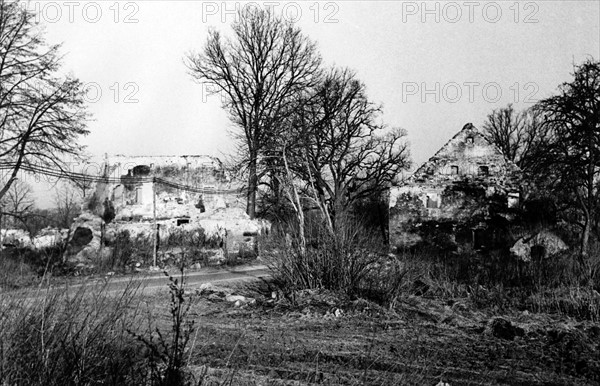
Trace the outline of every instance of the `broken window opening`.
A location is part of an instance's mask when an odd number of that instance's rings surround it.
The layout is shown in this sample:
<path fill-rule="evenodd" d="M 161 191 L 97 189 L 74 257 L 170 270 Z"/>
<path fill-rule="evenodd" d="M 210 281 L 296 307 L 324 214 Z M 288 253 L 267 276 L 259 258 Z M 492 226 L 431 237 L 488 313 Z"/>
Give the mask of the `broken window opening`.
<path fill-rule="evenodd" d="M 481 165 L 483 166 L 479 166 L 478 173 L 479 176 L 489 176 L 489 167 L 485 165 Z"/>
<path fill-rule="evenodd" d="M 472 136 L 468 136 L 470 137 L 467 137 L 466 142 L 468 144 L 473 144 L 474 142 L 474 138 Z"/>
<path fill-rule="evenodd" d="M 427 208 L 430 209 L 437 209 L 440 207 L 439 202 L 439 201 L 429 196 L 427 196 Z"/>
<path fill-rule="evenodd" d="M 538 262 L 542 260 L 542 259 L 546 257 L 546 250 L 544 246 L 542 245 L 535 245 L 531 247 L 531 259 Z"/>
<path fill-rule="evenodd" d="M 145 176 L 149 175 L 151 171 L 151 167 L 147 165 L 136 165 L 132 170 L 132 175 L 135 177 L 141 176 Z"/>
<path fill-rule="evenodd" d="M 484 229 L 479 228 L 475 228 L 473 229 L 472 230 L 472 244 L 473 248 L 477 250 L 480 249 L 484 248 L 486 243 L 486 237 Z"/>
<path fill-rule="evenodd" d="M 459 174 L 459 170 L 458 166 L 454 165 L 453 166 L 452 164 L 450 172 L 451 171 L 450 175 L 451 174 L 453 175 L 457 175 Z"/>

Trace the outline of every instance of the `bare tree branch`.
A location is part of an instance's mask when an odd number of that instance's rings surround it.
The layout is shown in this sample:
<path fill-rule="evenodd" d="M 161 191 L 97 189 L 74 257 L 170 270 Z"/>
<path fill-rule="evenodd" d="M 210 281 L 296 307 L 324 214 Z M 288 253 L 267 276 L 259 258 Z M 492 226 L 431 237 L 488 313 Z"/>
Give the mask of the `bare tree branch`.
<path fill-rule="evenodd" d="M 540 101 L 536 108 L 545 118 L 544 124 L 550 126 L 556 133 L 557 139 L 551 155 L 553 160 L 551 166 L 557 178 L 557 191 L 563 199 L 569 200 L 573 207 L 577 209 L 579 219 L 575 220 L 583 224 L 583 229 L 580 248 L 582 257 L 588 256 L 589 241 L 594 223 L 598 221 L 599 211 L 599 194 L 598 184 L 600 180 L 600 62 L 589 59 L 574 68 L 573 81 L 560 85 L 558 95 Z"/>
<path fill-rule="evenodd" d="M 247 165 L 248 182 L 247 187 L 247 212 L 251 217 L 255 217 L 256 205 L 256 193 L 259 182 L 259 160 L 273 139 L 282 133 L 280 123 L 290 112 L 296 96 L 315 84 L 318 77 L 321 60 L 316 50 L 315 44 L 302 34 L 300 30 L 292 24 L 274 16 L 271 12 L 253 7 L 244 8 L 232 26 L 234 39 L 224 39 L 219 32 L 212 30 L 202 53 L 192 53 L 187 56 L 186 63 L 196 81 L 211 84 L 210 92 L 221 94 L 224 108 L 229 112 L 231 119 L 241 130 L 242 158 L 239 162 Z"/>
<path fill-rule="evenodd" d="M 9 177 L 0 188 L 0 199 L 7 193 L 15 180 L 22 166 L 29 165 L 58 168 L 62 170 L 67 170 L 67 157 L 77 157 L 81 154 L 82 148 L 77 141 L 80 136 L 87 135 L 86 123 L 88 116 L 84 104 L 82 84 L 76 79 L 71 77 L 61 79 L 55 75 L 60 68 L 59 45 L 46 46 L 40 27 L 35 23 L 35 14 L 21 7 L 17 1 L 0 0 L 0 158 L 11 162 L 13 166 Z"/>

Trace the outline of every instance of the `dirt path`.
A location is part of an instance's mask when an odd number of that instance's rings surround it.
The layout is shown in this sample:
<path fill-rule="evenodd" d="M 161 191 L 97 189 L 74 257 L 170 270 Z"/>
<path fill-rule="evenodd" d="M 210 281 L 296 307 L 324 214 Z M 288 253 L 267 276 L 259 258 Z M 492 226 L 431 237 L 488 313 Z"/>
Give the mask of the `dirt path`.
<path fill-rule="evenodd" d="M 51 289 L 68 291 L 69 294 L 75 294 L 84 287 L 103 287 L 104 293 L 119 294 L 129 287 L 139 287 L 138 292 L 145 295 L 150 294 L 158 290 L 167 289 L 168 277 L 162 272 L 152 272 L 129 276 L 115 277 L 108 276 L 81 280 L 76 283 L 51 284 Z M 246 265 L 230 268 L 226 267 L 222 268 L 209 267 L 196 271 L 185 272 L 185 284 L 188 289 L 192 289 L 206 283 L 231 283 L 259 281 L 270 276 L 269 269 L 263 265 Z M 25 299 L 34 298 L 45 291 L 48 287 L 41 288 L 30 288 L 26 290 L 6 292 L 2 296 L 21 297 Z M 178 279 L 180 273 L 173 271 L 168 272 Z"/>
<path fill-rule="evenodd" d="M 198 271 L 185 273 L 185 284 L 188 289 L 196 287 L 208 283 L 225 283 L 254 281 L 269 277 L 270 273 L 267 267 L 263 265 L 254 265 L 232 268 L 210 268 Z M 166 288 L 168 283 L 168 278 L 163 272 L 150 275 L 146 275 L 142 277 L 119 278 L 112 280 L 108 279 L 108 292 L 118 292 L 123 290 L 131 281 L 135 282 L 139 281 L 142 285 L 144 293 Z M 169 272 L 173 277 L 178 278 L 180 273 L 174 272 Z"/>

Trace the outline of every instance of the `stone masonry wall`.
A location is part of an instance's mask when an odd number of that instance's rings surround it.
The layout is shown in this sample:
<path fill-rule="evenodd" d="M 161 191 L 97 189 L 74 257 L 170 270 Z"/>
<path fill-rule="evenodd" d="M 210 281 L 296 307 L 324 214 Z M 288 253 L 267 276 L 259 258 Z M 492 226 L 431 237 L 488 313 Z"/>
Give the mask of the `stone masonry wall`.
<path fill-rule="evenodd" d="M 489 142 L 472 124 L 468 124 L 416 171 L 403 185 L 390 190 L 390 243 L 393 248 L 411 247 L 421 241 L 419 226 L 428 221 L 451 222 L 464 222 L 489 216 L 490 204 L 508 208 L 517 204 L 520 179 L 520 172 L 517 166 L 506 160 L 500 150 Z"/>

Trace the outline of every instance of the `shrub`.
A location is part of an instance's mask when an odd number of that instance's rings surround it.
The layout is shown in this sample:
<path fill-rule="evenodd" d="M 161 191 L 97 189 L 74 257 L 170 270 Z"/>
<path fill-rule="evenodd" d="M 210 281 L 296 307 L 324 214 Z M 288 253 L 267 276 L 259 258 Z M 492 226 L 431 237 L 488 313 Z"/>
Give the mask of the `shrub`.
<path fill-rule="evenodd" d="M 371 270 L 369 294 L 382 303 L 394 307 L 402 297 L 412 295 L 436 297 L 451 300 L 458 298 L 467 298 L 474 307 L 481 309 L 493 309 L 498 311 L 523 310 L 534 312 L 557 313 L 571 317 L 596 321 L 600 319 L 600 297 L 586 280 L 589 275 L 585 273 L 575 257 L 568 253 L 550 258 L 527 262 L 523 262 L 511 256 L 499 254 L 484 254 L 473 251 L 465 251 L 460 254 L 437 254 L 432 250 L 418 250 L 408 254 L 391 256 L 381 261 L 379 270 Z"/>
<path fill-rule="evenodd" d="M 114 219 L 116 215 L 115 209 L 112 203 L 112 201 L 109 201 L 108 198 L 104 200 L 103 207 L 103 212 L 101 217 L 105 222 L 107 224 L 111 223 Z"/>
<path fill-rule="evenodd" d="M 287 227 L 291 232 L 274 236 L 263 252 L 276 281 L 283 289 L 290 290 L 311 289 L 322 288 L 354 294 L 359 290 L 370 270 L 375 267 L 383 254 L 384 246 L 380 234 L 364 228 L 357 221 L 345 220 L 337 226 L 336 234 L 332 235 L 317 223 L 308 228 L 306 250 L 302 250 L 301 243 L 292 227 Z"/>
<path fill-rule="evenodd" d="M 127 230 L 123 230 L 116 234 L 115 238 L 111 242 L 107 242 L 108 246 L 112 247 L 112 254 L 111 259 L 109 263 L 109 269 L 114 269 L 123 268 L 129 266 L 133 261 L 133 256 L 135 251 L 135 247 L 131 239 L 130 232 Z"/>
<path fill-rule="evenodd" d="M 148 330 L 143 334 L 128 329 L 129 333 L 148 348 L 148 361 L 153 385 L 176 386 L 186 384 L 184 369 L 187 363 L 185 356 L 191 335 L 194 330 L 194 321 L 187 317 L 192 303 L 192 298 L 186 295 L 184 279 L 184 269 L 181 265 L 179 279 L 165 273 L 169 280 L 168 284 L 170 296 L 169 308 L 171 319 L 171 332 L 164 332 L 154 326 L 150 318 Z"/>
<path fill-rule="evenodd" d="M 206 249 L 215 249 L 220 248 L 224 245 L 221 239 L 218 235 L 211 236 L 207 236 L 204 229 L 200 227 L 192 229 L 180 227 L 171 230 L 165 238 L 161 241 L 160 246 L 162 254 L 170 254 L 179 257 L 171 263 L 182 263 L 185 265 L 193 263 L 198 261 L 207 265 L 209 254 Z"/>
<path fill-rule="evenodd" d="M 39 281 L 37 273 L 19 257 L 13 253 L 9 254 L 4 250 L 0 259 L 0 292 L 4 289 L 14 289 L 30 285 L 35 284 Z"/>
<path fill-rule="evenodd" d="M 63 263 L 62 256 L 64 251 L 63 246 L 58 245 L 51 247 L 37 250 L 26 248 L 8 248 L 2 251 L 2 256 L 0 259 L 0 287 L 11 288 L 17 288 L 34 284 L 38 284 L 44 276 L 50 276 L 64 273 L 68 271 L 68 267 Z"/>
<path fill-rule="evenodd" d="M 102 203 L 98 195 L 97 195 L 95 191 L 90 197 L 86 205 L 86 209 L 93 213 L 99 213 L 102 206 Z"/>

